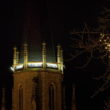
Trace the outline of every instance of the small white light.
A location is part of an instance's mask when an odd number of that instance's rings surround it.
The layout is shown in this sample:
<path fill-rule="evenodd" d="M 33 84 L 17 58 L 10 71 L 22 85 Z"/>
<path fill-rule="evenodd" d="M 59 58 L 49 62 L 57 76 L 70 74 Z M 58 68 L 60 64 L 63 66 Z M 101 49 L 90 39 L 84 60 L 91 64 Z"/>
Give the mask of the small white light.
<path fill-rule="evenodd" d="M 10 67 L 11 71 L 15 72 L 14 71 L 16 70 L 12 67 Z"/>
<path fill-rule="evenodd" d="M 105 47 L 106 50 L 109 48 Z"/>
<path fill-rule="evenodd" d="M 99 41 L 102 42 L 101 38 Z"/>

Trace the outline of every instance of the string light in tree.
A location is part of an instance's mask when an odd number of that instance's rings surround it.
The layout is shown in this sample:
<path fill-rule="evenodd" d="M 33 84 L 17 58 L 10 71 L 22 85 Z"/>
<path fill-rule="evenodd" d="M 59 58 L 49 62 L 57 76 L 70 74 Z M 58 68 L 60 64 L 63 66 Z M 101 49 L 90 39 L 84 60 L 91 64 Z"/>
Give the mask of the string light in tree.
<path fill-rule="evenodd" d="M 101 37 L 100 36 L 100 41 L 104 46 L 108 53 L 109 59 L 110 57 L 110 37 L 109 36 L 105 36 L 105 35 L 101 33 L 100 35 Z"/>

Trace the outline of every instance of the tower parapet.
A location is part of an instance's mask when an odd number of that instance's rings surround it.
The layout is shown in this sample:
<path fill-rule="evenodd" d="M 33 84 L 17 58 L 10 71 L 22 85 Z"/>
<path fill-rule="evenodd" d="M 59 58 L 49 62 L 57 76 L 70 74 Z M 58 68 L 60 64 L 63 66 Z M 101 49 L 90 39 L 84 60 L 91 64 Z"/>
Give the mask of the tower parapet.
<path fill-rule="evenodd" d="M 18 61 L 20 61 L 19 55 L 20 57 L 20 54 L 17 49 L 18 48 L 14 47 L 14 51 L 13 62 L 13 66 L 11 68 L 12 71 L 16 71 L 29 69 L 33 69 L 33 70 L 41 68 L 39 69 L 55 69 L 62 72 L 63 74 L 63 66 L 64 68 L 63 59 L 63 49 L 62 51 L 61 46 L 58 45 L 57 48 L 57 58 L 55 58 L 56 60 L 56 62 L 51 62 L 49 61 L 48 63 L 47 59 L 48 53 L 46 51 L 46 44 L 44 41 L 42 44 L 42 51 L 41 49 L 42 55 L 42 59 L 41 61 L 37 61 L 37 58 L 36 61 L 28 61 L 29 54 L 27 53 L 29 53 L 28 50 L 28 44 L 25 43 L 24 46 L 23 53 L 24 57 L 23 55 L 23 61 L 22 63 Z"/>

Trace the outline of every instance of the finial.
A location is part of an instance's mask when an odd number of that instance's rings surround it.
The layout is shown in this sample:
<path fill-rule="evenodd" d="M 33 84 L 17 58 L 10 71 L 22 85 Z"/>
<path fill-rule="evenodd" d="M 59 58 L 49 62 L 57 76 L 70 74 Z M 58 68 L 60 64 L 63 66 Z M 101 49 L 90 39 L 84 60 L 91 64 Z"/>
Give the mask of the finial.
<path fill-rule="evenodd" d="M 62 49 L 60 50 L 61 54 L 61 70 L 63 74 L 63 66 L 64 68 L 63 63 L 63 50 Z"/>
<path fill-rule="evenodd" d="M 58 70 L 61 70 L 61 51 L 60 53 L 61 46 L 59 44 L 57 47 L 57 60 Z"/>
<path fill-rule="evenodd" d="M 16 58 L 17 58 L 16 51 L 17 53 L 17 48 L 15 46 L 13 49 L 14 52 L 13 57 L 13 67 L 14 69 L 17 63 Z"/>
<path fill-rule="evenodd" d="M 42 56 L 43 68 L 46 68 L 46 43 L 44 41 L 42 44 Z"/>
<path fill-rule="evenodd" d="M 19 61 L 19 51 L 17 51 L 16 54 L 16 62 L 18 65 Z"/>
<path fill-rule="evenodd" d="M 24 69 L 26 69 L 28 65 L 28 47 L 27 49 L 28 46 L 26 42 L 24 45 Z"/>

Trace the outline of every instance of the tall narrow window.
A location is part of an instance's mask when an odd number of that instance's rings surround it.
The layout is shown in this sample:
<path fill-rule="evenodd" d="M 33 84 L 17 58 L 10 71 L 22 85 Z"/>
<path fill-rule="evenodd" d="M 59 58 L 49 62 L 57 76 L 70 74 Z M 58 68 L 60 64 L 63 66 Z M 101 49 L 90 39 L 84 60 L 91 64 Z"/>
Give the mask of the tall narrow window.
<path fill-rule="evenodd" d="M 22 86 L 20 86 L 19 91 L 19 110 L 23 110 L 23 90 Z"/>
<path fill-rule="evenodd" d="M 49 87 L 49 110 L 55 110 L 55 92 L 54 87 L 55 86 L 51 85 Z"/>

